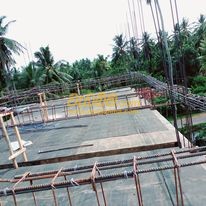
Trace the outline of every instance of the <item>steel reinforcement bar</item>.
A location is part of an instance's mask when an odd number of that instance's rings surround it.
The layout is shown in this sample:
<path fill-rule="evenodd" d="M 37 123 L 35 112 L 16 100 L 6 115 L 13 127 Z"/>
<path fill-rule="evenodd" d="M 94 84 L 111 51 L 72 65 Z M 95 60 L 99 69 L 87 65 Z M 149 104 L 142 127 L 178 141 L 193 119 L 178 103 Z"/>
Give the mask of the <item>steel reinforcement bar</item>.
<path fill-rule="evenodd" d="M 206 151 L 206 146 L 202 146 L 204 147 L 198 147 L 187 149 L 182 149 L 174 152 L 177 155 L 185 153 L 191 153 L 184 156 L 178 156 L 176 157 L 181 159 L 184 158 L 188 158 L 190 157 L 204 155 L 204 154 Z M 147 164 L 156 162 L 160 162 L 163 160 L 161 159 L 157 159 L 158 158 L 168 156 L 172 155 L 171 154 L 170 152 L 166 152 L 164 153 L 160 153 L 151 155 L 141 156 L 137 156 L 137 158 L 139 162 L 139 164 Z M 120 160 L 103 162 L 98 162 L 97 165 L 100 168 L 104 168 L 104 166 L 107 170 L 110 166 L 115 166 L 120 165 L 120 167 L 123 165 L 131 163 L 133 161 L 132 157 L 131 159 Z M 93 164 L 91 165 L 77 166 L 61 170 L 63 171 L 61 172 L 75 172 L 83 170 L 91 170 L 93 166 Z M 49 170 L 51 171 L 47 171 L 36 173 L 30 173 L 29 176 L 30 177 L 40 176 L 45 175 L 56 174 L 58 170 Z M 156 158 L 155 160 L 143 162 L 142 160 L 154 159 L 155 157 Z M 15 176 L 15 179 L 18 179 L 22 177 L 23 176 Z M 164 161 L 168 161 L 172 159 L 169 158 L 165 158 Z M 109 168 L 112 169 L 113 167 Z"/>
<path fill-rule="evenodd" d="M 179 90 L 178 86 L 175 87 L 171 89 L 172 88 L 168 88 L 168 85 L 165 83 L 160 81 L 153 77 L 152 76 L 143 74 L 139 72 L 136 72 L 137 77 L 143 80 L 156 89 L 156 90 L 161 91 L 165 91 L 169 94 L 170 91 L 176 101 L 180 102 L 185 105 L 189 107 L 194 110 L 205 111 L 206 111 L 206 97 L 201 97 L 193 94 L 189 94 L 185 95 L 181 92 L 177 90 Z"/>
<path fill-rule="evenodd" d="M 205 151 L 206 147 L 202 147 L 200 148 L 196 148 L 177 151 L 173 151 L 166 153 L 150 155 L 151 156 L 135 157 L 135 161 L 138 162 L 139 166 L 144 164 L 151 164 L 150 168 L 144 169 L 140 169 L 134 173 L 134 171 L 127 171 L 118 173 L 114 173 L 106 175 L 101 175 L 94 178 L 95 183 L 100 183 L 112 181 L 127 178 L 131 178 L 135 175 L 165 170 L 184 167 L 192 166 L 206 163 L 205 157 L 203 160 L 198 160 L 182 163 L 178 163 L 178 165 L 168 164 L 163 166 L 155 167 L 154 168 L 152 164 L 160 162 L 164 162 L 173 161 L 175 156 L 176 161 L 179 159 L 185 160 L 183 159 L 194 157 L 206 155 Z M 92 183 L 90 176 L 89 178 L 79 179 L 67 181 L 56 182 L 51 185 L 51 183 L 41 184 L 24 187 L 6 188 L 0 191 L 0 197 L 13 195 L 15 192 L 15 195 L 26 193 L 42 191 L 47 190 L 51 190 L 54 186 L 56 190 L 57 189 L 90 184 Z M 83 172 L 87 173 L 91 171 L 94 165 L 85 166 L 72 168 L 66 170 L 61 168 L 61 171 L 51 171 L 40 173 L 33 173 L 35 174 L 28 173 L 25 177 L 25 174 L 21 176 L 16 177 L 11 180 L 5 180 L 5 182 L 12 182 L 19 183 L 23 181 L 30 181 L 39 179 L 55 177 L 58 172 L 58 177 L 62 176 L 71 175 L 73 171 L 78 173 L 78 170 L 83 169 L 90 169 Z M 112 169 L 108 166 L 113 166 L 118 164 L 124 167 L 129 165 L 125 163 L 130 163 L 134 164 L 134 158 L 122 161 L 117 161 L 102 163 L 95 163 L 95 167 L 97 167 L 100 171 L 106 169 Z M 185 155 L 177 156 L 177 154 L 185 153 L 189 152 L 191 153 Z M 140 160 L 145 159 L 150 159 L 155 158 L 154 160 L 144 161 L 141 162 Z M 170 157 L 159 159 L 157 158 L 164 156 L 170 156 Z M 54 176 L 49 176 L 52 174 Z M 1 182 L 4 182 L 2 179 Z M 42 176 L 47 175 L 44 177 Z"/>

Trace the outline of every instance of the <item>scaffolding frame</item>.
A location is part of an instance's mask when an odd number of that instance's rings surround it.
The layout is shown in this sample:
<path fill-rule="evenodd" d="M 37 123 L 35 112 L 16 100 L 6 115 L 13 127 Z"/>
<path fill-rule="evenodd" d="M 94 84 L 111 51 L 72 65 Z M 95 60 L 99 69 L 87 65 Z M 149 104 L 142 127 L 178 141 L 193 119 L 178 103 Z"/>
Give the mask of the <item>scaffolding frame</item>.
<path fill-rule="evenodd" d="M 97 97 L 89 100 L 86 95 L 84 100 L 78 101 L 73 98 L 69 98 L 65 100 L 65 103 L 55 104 L 48 104 L 44 93 L 41 93 L 40 98 L 40 104 L 37 106 L 31 106 L 21 113 L 17 114 L 17 125 L 21 126 L 31 124 L 47 123 L 51 122 L 64 120 L 71 119 L 76 119 L 85 117 L 89 117 L 93 116 L 110 114 L 122 112 L 138 110 L 138 109 L 155 108 L 150 104 L 151 100 L 148 95 L 150 92 L 148 94 L 144 93 L 147 97 L 147 99 L 138 99 L 134 100 L 134 98 L 137 98 L 139 94 L 139 89 L 135 93 L 121 95 L 105 98 L 107 99 L 101 98 L 99 100 L 97 95 L 93 95 Z M 7 127 L 13 126 L 9 121 L 5 122 Z M 109 100 L 109 108 L 106 107 Z M 98 105 L 98 109 L 95 109 L 95 105 Z"/>

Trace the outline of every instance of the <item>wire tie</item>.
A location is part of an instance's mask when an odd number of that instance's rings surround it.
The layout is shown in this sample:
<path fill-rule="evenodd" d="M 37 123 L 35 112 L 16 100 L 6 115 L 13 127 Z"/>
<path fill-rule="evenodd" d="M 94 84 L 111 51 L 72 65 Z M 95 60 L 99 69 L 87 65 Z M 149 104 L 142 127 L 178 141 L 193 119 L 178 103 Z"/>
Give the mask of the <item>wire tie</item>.
<path fill-rule="evenodd" d="M 74 167 L 74 171 L 76 171 L 78 166 L 77 167 L 77 163 Z"/>
<path fill-rule="evenodd" d="M 9 188 L 7 187 L 3 189 L 3 192 L 6 197 L 7 195 L 7 191 L 9 191 Z"/>
<path fill-rule="evenodd" d="M 76 183 L 72 177 L 70 181 L 73 187 L 74 186 L 79 186 L 79 184 L 77 182 Z"/>
<path fill-rule="evenodd" d="M 124 176 L 127 180 L 128 178 L 127 171 L 125 169 L 124 174 Z"/>
<path fill-rule="evenodd" d="M 53 183 L 51 185 L 52 189 L 56 189 L 56 188 Z"/>

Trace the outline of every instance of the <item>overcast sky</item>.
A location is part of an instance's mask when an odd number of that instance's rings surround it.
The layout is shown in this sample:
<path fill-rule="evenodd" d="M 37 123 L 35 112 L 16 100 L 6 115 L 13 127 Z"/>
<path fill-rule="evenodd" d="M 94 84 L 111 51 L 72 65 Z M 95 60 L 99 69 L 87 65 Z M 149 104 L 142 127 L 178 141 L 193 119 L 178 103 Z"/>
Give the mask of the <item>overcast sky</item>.
<path fill-rule="evenodd" d="M 0 0 L 0 15 L 6 15 L 8 20 L 16 20 L 16 22 L 11 25 L 7 36 L 16 40 L 26 47 L 27 47 L 30 58 L 32 60 L 31 54 L 38 50 L 41 46 L 45 46 L 49 45 L 52 53 L 54 56 L 56 61 L 64 59 L 72 63 L 77 59 L 85 58 L 87 57 L 91 59 L 95 58 L 97 54 L 111 55 L 112 51 L 112 40 L 117 33 L 126 32 L 126 14 L 128 11 L 127 0 Z M 180 18 L 184 17 L 189 18 L 190 22 L 196 21 L 201 13 L 206 14 L 206 0 L 177 0 Z M 169 8 L 169 0 L 159 0 L 163 13 L 167 30 L 171 30 L 171 14 Z M 150 7 L 143 3 L 146 28 L 151 34 L 153 31 L 153 23 L 151 19 Z M 24 65 L 29 62 L 28 54 L 23 54 L 21 58 L 17 58 L 18 65 Z"/>

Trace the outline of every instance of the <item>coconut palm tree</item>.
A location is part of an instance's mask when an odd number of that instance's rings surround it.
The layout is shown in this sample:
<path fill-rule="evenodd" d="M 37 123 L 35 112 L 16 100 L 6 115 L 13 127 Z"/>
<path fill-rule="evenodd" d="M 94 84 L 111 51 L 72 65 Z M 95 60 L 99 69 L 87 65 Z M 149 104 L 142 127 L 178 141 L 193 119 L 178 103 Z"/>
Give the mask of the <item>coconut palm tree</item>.
<path fill-rule="evenodd" d="M 21 88 L 29 88 L 42 85 L 44 81 L 44 79 L 43 70 L 38 68 L 35 64 L 34 62 L 30 62 L 29 65 L 28 65 L 25 67 L 23 69 L 20 76 Z"/>
<path fill-rule="evenodd" d="M 119 73 L 127 71 L 129 68 L 130 59 L 127 51 L 128 40 L 127 42 L 125 38 L 122 34 L 120 35 L 116 35 L 113 40 L 114 42 L 113 48 L 112 61 L 113 72 L 115 73 Z"/>
<path fill-rule="evenodd" d="M 154 45 L 155 45 L 153 41 L 150 37 L 150 35 L 146 32 L 143 33 L 143 34 L 141 45 L 142 50 L 143 60 L 147 65 L 145 69 L 150 73 L 152 72 L 152 61 L 153 55 Z"/>
<path fill-rule="evenodd" d="M 49 46 L 44 47 L 41 47 L 39 51 L 34 53 L 35 58 L 37 59 L 36 66 L 37 64 L 38 68 L 42 70 L 42 74 L 41 79 L 44 79 L 44 84 L 55 83 L 69 83 L 72 78 L 69 74 L 66 73 L 61 71 L 59 67 L 59 63 L 57 62 L 55 65 L 54 59 L 50 51 Z"/>
<path fill-rule="evenodd" d="M 131 63 L 130 66 L 132 68 L 135 70 L 137 69 L 139 65 L 140 53 L 140 49 L 138 48 L 138 44 L 136 39 L 133 37 L 128 41 L 128 44 L 127 48 L 128 54 L 130 58 Z"/>
<path fill-rule="evenodd" d="M 112 61 L 115 63 L 122 61 L 124 61 L 125 57 L 127 53 L 126 49 L 127 47 L 128 42 L 125 39 L 122 34 L 120 35 L 116 35 L 113 40 L 115 44 L 114 44 L 113 48 Z"/>
<path fill-rule="evenodd" d="M 9 88 L 11 81 L 10 67 L 15 64 L 15 61 L 13 57 L 13 54 L 18 54 L 18 55 L 22 52 L 23 48 L 21 44 L 14 40 L 6 37 L 5 36 L 7 33 L 9 25 L 16 21 L 10 21 L 5 24 L 3 24 L 4 20 L 5 20 L 6 16 L 0 16 L 0 88 L 3 87 L 7 86 Z"/>
<path fill-rule="evenodd" d="M 182 81 L 183 77 L 185 80 L 181 83 L 183 83 L 185 87 L 187 83 L 187 77 L 191 77 L 197 75 L 198 71 L 197 68 L 199 68 L 199 64 L 197 59 L 198 55 L 198 49 L 195 48 L 195 44 L 194 37 L 192 34 L 192 29 L 190 25 L 187 20 L 183 18 L 183 19 L 180 25 L 177 24 L 174 29 L 174 32 L 170 46 L 170 50 L 173 57 L 173 65 L 180 69 L 176 69 L 176 77 Z M 182 82 L 176 82 L 179 84 Z"/>
<path fill-rule="evenodd" d="M 206 37 L 205 39 L 201 41 L 200 46 L 201 56 L 199 57 L 201 66 L 200 70 L 200 74 L 204 76 L 206 76 Z"/>
<path fill-rule="evenodd" d="M 69 73 L 70 71 L 70 74 L 73 78 L 74 80 L 78 80 L 90 78 L 94 77 L 94 73 L 92 69 L 93 69 L 92 67 L 92 63 L 87 57 L 86 59 L 82 59 L 78 60 L 75 61 L 70 68 Z"/>
<path fill-rule="evenodd" d="M 206 37 L 206 18 L 205 16 L 201 14 L 199 18 L 197 24 L 196 22 L 195 28 L 193 34 L 193 40 L 195 44 L 195 46 L 199 52 L 199 50 L 200 44 L 202 40 Z"/>
<path fill-rule="evenodd" d="M 104 74 L 104 72 L 108 70 L 109 68 L 109 63 L 108 65 L 107 57 L 105 57 L 102 55 L 98 55 L 96 59 L 94 60 L 93 65 L 94 76 L 99 78 L 100 77 Z"/>

